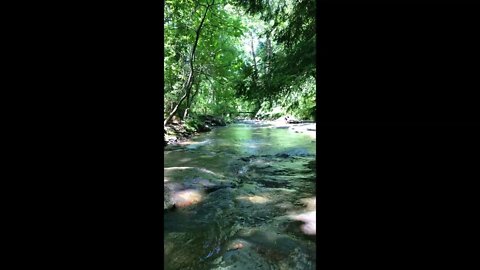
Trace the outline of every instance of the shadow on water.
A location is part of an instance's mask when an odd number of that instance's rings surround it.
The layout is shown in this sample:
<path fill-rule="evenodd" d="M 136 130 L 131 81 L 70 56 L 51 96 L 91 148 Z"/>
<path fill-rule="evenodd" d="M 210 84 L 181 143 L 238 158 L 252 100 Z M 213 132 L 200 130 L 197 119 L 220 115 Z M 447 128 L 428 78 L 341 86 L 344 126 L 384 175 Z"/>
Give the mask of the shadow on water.
<path fill-rule="evenodd" d="M 185 185 L 196 179 L 202 179 L 216 185 L 221 182 L 222 187 L 205 193 L 199 202 L 185 207 L 166 211 L 164 215 L 164 243 L 165 269 L 315 269 L 316 263 L 315 246 L 315 235 L 306 235 L 301 228 L 303 222 L 291 217 L 314 210 L 316 206 L 308 201 L 315 197 L 316 181 L 315 172 L 307 165 L 315 159 L 315 144 L 310 137 L 283 129 L 271 128 L 267 125 L 235 124 L 230 126 L 216 129 L 207 134 L 203 134 L 195 138 L 187 146 L 165 149 L 165 159 L 166 183 Z"/>

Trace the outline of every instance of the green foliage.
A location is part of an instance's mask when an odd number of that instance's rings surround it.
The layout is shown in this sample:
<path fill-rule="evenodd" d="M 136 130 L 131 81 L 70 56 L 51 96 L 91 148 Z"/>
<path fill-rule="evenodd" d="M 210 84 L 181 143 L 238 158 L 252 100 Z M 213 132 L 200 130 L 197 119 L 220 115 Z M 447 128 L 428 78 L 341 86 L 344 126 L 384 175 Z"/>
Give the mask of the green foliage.
<path fill-rule="evenodd" d="M 219 114 L 235 110 L 234 86 L 231 82 L 236 80 L 239 75 L 237 71 L 241 65 L 242 53 L 240 46 L 240 38 L 245 30 L 240 18 L 232 6 L 227 5 L 225 1 L 216 0 L 205 20 L 199 40 L 195 56 L 195 64 L 194 69 L 195 79 L 192 96 L 191 104 L 182 104 L 179 111 L 180 115 L 189 105 L 191 112 Z M 205 8 L 206 1 L 167 1 L 165 11 L 165 56 L 164 60 L 165 68 L 165 112 L 169 112 L 182 94 L 182 84 L 186 79 L 189 69 L 189 53 L 194 42 L 195 32 Z"/>
<path fill-rule="evenodd" d="M 244 1 L 238 1 L 239 5 L 243 6 L 247 13 L 258 16 L 265 21 L 260 31 L 264 41 L 260 43 L 257 52 L 260 66 L 258 79 L 253 83 L 253 65 L 247 62 L 242 65 L 241 72 L 244 78 L 236 81 L 237 96 L 249 100 L 262 102 L 268 100 L 270 105 L 274 100 L 287 112 L 297 115 L 301 118 L 313 118 L 315 113 L 315 67 L 316 49 L 315 22 L 316 2 L 312 0 L 288 1 L 275 1 L 248 0 Z M 262 112 L 272 108 L 262 103 Z M 278 116 L 272 114 L 272 118 Z"/>
<path fill-rule="evenodd" d="M 283 1 L 251 0 L 216 0 L 206 16 L 195 53 L 195 59 L 190 58 L 196 35 L 196 31 L 205 12 L 207 4 L 211 4 L 213 0 L 166 0 L 164 12 L 165 45 L 164 54 L 164 83 L 165 114 L 169 113 L 179 101 L 184 92 L 183 88 L 190 70 L 189 62 L 194 60 L 194 80 L 190 99 L 182 103 L 177 115 L 181 117 L 188 107 L 191 117 L 185 123 L 190 128 L 195 128 L 194 115 L 209 114 L 232 118 L 240 111 L 256 111 L 260 109 L 265 116 L 271 118 L 281 114 L 289 113 L 300 118 L 313 118 L 315 109 L 315 57 L 316 53 L 315 20 L 316 4 L 315 0 Z M 253 41 L 254 47 L 253 53 L 250 46 Z"/>
<path fill-rule="evenodd" d="M 195 132 L 200 129 L 199 128 L 201 124 L 201 121 L 196 117 L 190 117 L 185 121 L 184 125 L 185 129 L 189 132 Z"/>

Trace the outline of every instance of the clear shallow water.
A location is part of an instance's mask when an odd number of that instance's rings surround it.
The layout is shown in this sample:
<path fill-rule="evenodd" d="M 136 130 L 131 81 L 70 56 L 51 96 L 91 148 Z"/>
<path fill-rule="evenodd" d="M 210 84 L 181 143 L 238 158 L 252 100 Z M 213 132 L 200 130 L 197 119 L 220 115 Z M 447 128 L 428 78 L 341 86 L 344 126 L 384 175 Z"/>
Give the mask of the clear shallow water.
<path fill-rule="evenodd" d="M 218 128 L 194 138 L 191 144 L 180 146 L 168 146 L 164 152 L 165 184 L 182 183 L 204 179 L 213 183 L 228 186 L 209 193 L 203 192 L 199 203 L 164 212 L 164 247 L 165 269 L 292 269 L 315 269 L 316 261 L 316 253 L 315 236 L 304 234 L 301 229 L 302 222 L 293 220 L 291 216 L 313 210 L 305 201 L 311 201 L 315 196 L 315 173 L 305 165 L 315 159 L 315 141 L 309 136 L 292 132 L 285 129 L 272 128 L 267 125 L 257 125 L 245 123 Z"/>

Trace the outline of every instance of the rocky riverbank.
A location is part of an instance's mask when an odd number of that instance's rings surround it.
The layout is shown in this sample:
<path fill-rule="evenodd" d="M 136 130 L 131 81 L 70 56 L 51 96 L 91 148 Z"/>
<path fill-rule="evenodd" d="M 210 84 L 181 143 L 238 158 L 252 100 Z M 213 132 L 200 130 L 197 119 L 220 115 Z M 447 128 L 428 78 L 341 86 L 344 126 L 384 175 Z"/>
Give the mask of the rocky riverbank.
<path fill-rule="evenodd" d="M 207 115 L 202 115 L 197 117 L 189 119 L 186 121 L 173 120 L 172 123 L 164 127 L 164 146 L 171 144 L 175 144 L 180 143 L 185 141 L 193 136 L 203 132 L 207 132 L 212 130 L 212 128 L 219 126 L 225 126 L 228 122 L 224 118 Z"/>
<path fill-rule="evenodd" d="M 260 125 L 265 125 L 269 128 L 287 129 L 292 132 L 305 134 L 309 136 L 313 139 L 316 139 L 316 124 L 314 121 L 306 120 L 299 120 L 291 118 L 286 118 L 288 117 L 284 116 L 274 120 L 245 120 L 252 123 Z"/>
<path fill-rule="evenodd" d="M 184 121 L 175 120 L 169 125 L 164 127 L 164 145 L 183 143 L 193 136 L 205 132 L 209 132 L 214 128 L 220 126 L 225 126 L 234 121 L 230 121 L 223 118 L 209 115 L 203 115 Z M 274 120 L 243 120 L 246 121 L 253 121 L 257 123 L 270 125 L 274 128 L 284 128 L 296 133 L 304 133 L 316 140 L 316 124 L 314 121 L 306 120 L 298 120 L 287 116 L 283 116 Z M 241 121 L 240 119 L 235 121 Z"/>
<path fill-rule="evenodd" d="M 314 121 L 310 121 L 291 119 L 285 120 L 285 117 L 282 117 L 270 122 L 275 128 L 284 128 L 296 133 L 303 133 L 307 135 L 308 135 L 314 139 L 316 139 L 316 124 Z"/>

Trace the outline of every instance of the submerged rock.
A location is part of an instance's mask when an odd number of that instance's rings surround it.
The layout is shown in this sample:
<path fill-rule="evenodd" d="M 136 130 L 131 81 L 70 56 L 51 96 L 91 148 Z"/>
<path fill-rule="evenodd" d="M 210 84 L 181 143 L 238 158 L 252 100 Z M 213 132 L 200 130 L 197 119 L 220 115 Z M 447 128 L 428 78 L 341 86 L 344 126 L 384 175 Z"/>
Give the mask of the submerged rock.
<path fill-rule="evenodd" d="M 217 185 L 208 187 L 204 190 L 208 193 L 211 193 L 216 191 L 220 189 L 227 188 L 232 188 L 236 187 L 236 185 L 232 183 L 228 183 L 230 184 Z"/>
<path fill-rule="evenodd" d="M 300 202 L 301 202 L 306 206 L 305 210 L 310 211 L 315 211 L 316 209 L 316 198 L 314 197 L 312 198 L 305 198 L 300 200 Z"/>
<path fill-rule="evenodd" d="M 310 161 L 306 164 L 305 165 L 306 167 L 314 171 L 316 170 L 316 161 L 315 159 Z"/>
<path fill-rule="evenodd" d="M 199 203 L 202 199 L 202 195 L 200 191 L 192 189 L 187 189 L 189 190 L 184 190 L 177 192 L 173 195 L 173 200 L 175 204 L 175 207 L 184 207 Z"/>
<path fill-rule="evenodd" d="M 226 248 L 227 251 L 236 250 L 241 249 L 245 247 L 250 247 L 250 244 L 247 242 L 243 240 L 238 240 L 238 239 L 228 244 Z"/>
<path fill-rule="evenodd" d="M 206 195 L 221 189 L 230 188 L 236 185 L 231 182 L 227 182 L 222 178 L 214 173 L 205 169 L 190 167 L 174 167 L 172 168 L 165 168 L 165 173 L 166 179 L 164 183 L 164 209 L 169 209 L 175 207 L 180 208 L 196 204 L 202 201 Z"/>
<path fill-rule="evenodd" d="M 202 201 L 206 194 L 206 193 L 210 193 L 223 188 L 231 187 L 231 185 L 214 185 L 206 180 L 201 183 L 194 184 L 188 183 L 181 184 L 175 183 L 171 183 L 164 185 L 164 210 L 174 208 L 172 207 L 181 208 L 197 204 Z"/>
<path fill-rule="evenodd" d="M 273 181 L 275 180 L 261 179 L 257 179 L 257 182 L 265 187 L 272 188 L 284 188 L 289 186 L 289 185 L 288 181 L 283 181 L 279 180 Z"/>
<path fill-rule="evenodd" d="M 172 208 L 174 205 L 175 204 L 173 198 L 173 193 L 172 189 L 168 186 L 164 186 L 164 210 Z"/>
<path fill-rule="evenodd" d="M 240 200 L 257 204 L 262 204 L 266 203 L 270 201 L 270 199 L 264 196 L 252 195 L 250 196 L 238 196 L 237 199 Z"/>
<path fill-rule="evenodd" d="M 306 224 L 301 226 L 302 231 L 306 234 L 311 235 L 315 235 L 316 233 L 316 211 L 310 211 L 305 213 L 297 215 L 292 215 L 291 218 L 295 220 L 302 221 Z"/>

